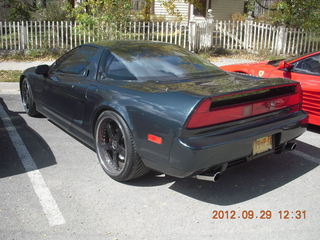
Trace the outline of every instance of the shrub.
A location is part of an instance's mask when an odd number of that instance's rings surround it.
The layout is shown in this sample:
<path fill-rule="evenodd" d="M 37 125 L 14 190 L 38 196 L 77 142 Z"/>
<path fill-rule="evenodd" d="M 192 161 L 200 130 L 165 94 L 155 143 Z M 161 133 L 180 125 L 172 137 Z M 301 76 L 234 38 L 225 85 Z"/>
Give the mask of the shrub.
<path fill-rule="evenodd" d="M 57 1 L 49 2 L 47 3 L 45 8 L 39 8 L 34 12 L 32 13 L 31 17 L 33 20 L 52 21 L 59 21 L 68 20 L 68 14 L 70 7 L 71 9 L 69 2 L 65 0 L 61 0 L 63 1 Z"/>

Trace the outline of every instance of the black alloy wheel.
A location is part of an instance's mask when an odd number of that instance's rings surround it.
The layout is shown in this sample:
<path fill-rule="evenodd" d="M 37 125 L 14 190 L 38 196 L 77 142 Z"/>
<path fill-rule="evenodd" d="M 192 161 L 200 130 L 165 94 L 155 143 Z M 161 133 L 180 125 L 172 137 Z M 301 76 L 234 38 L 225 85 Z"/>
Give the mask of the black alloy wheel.
<path fill-rule="evenodd" d="M 27 114 L 33 117 L 38 115 L 39 114 L 36 110 L 36 107 L 34 102 L 31 88 L 29 82 L 27 78 L 25 78 L 22 80 L 21 87 L 21 91 L 20 89 L 21 95 L 22 103 L 25 111 Z"/>
<path fill-rule="evenodd" d="M 141 176 L 147 172 L 147 168 L 145 168 L 135 149 L 135 144 L 131 133 L 125 121 L 116 113 L 112 111 L 104 111 L 99 117 L 97 121 L 95 132 L 96 150 L 99 161 L 103 169 L 109 176 L 118 181 L 127 181 Z"/>

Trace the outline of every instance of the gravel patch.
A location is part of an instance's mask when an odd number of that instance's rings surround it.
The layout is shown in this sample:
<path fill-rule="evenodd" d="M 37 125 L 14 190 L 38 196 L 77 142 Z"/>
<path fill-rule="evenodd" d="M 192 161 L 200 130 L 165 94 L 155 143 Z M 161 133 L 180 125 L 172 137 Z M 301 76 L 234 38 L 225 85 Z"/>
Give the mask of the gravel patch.
<path fill-rule="evenodd" d="M 248 63 L 257 62 L 253 60 L 252 60 L 237 58 L 216 58 L 218 59 L 213 58 L 212 60 L 211 58 L 211 63 L 215 64 L 217 66 L 231 65 L 236 64 Z"/>
<path fill-rule="evenodd" d="M 19 87 L 19 83 L 17 82 L 0 82 L 0 94 L 17 94 L 21 93 L 18 91 L 20 90 Z"/>

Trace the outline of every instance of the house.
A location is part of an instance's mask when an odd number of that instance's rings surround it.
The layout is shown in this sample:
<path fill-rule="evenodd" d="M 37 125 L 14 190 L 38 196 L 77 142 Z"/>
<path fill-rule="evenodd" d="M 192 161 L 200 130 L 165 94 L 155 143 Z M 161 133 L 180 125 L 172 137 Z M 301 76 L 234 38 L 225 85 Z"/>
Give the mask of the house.
<path fill-rule="evenodd" d="M 245 0 L 199 0 L 199 6 L 195 6 L 191 4 L 184 0 L 175 0 L 176 9 L 182 17 L 182 21 L 204 20 L 212 15 L 216 19 L 221 20 L 230 19 L 234 13 L 239 13 L 243 14 L 244 8 Z M 153 3 L 153 7 L 152 11 L 154 15 L 158 16 L 162 16 L 169 20 L 173 20 L 177 17 L 169 14 L 166 9 L 163 5 L 161 0 L 155 0 Z M 133 8 L 137 10 L 141 7 L 143 7 L 144 0 L 132 0 Z"/>

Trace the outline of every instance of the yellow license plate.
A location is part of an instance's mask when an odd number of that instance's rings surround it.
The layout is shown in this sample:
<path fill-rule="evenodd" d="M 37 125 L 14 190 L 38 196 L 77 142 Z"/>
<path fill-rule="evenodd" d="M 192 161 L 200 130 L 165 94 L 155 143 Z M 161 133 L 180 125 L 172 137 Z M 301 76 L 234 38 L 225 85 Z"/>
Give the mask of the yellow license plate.
<path fill-rule="evenodd" d="M 272 136 L 268 136 L 266 137 L 260 138 L 254 141 L 253 144 L 253 155 L 255 155 L 268 151 L 272 149 Z"/>

